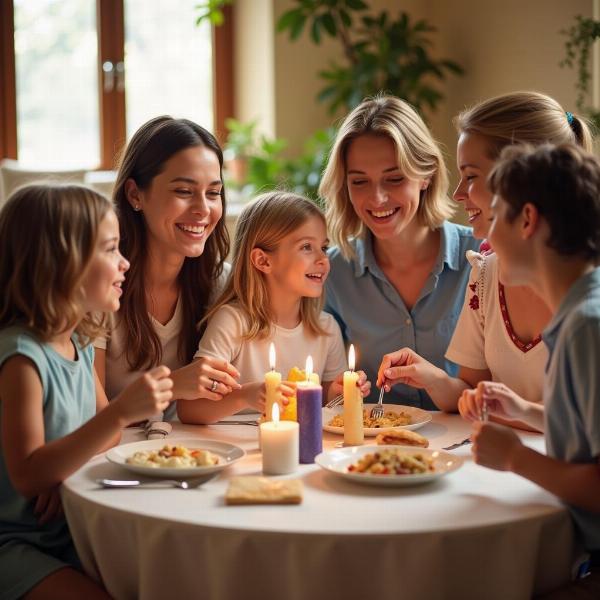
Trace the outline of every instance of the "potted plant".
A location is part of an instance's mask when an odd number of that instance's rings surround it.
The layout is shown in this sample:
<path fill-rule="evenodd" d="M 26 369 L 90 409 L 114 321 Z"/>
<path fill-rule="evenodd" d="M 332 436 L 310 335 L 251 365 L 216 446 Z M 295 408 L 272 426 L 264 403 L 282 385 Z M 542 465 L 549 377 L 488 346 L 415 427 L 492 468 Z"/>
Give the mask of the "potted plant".
<path fill-rule="evenodd" d="M 589 63 L 590 59 L 590 52 L 594 41 L 600 37 L 600 22 L 577 14 L 574 25 L 560 32 L 567 37 L 565 44 L 566 57 L 559 65 L 576 69 L 577 75 L 576 88 L 577 92 L 576 105 L 580 112 L 587 115 L 596 127 L 600 127 L 600 112 L 597 107 L 591 107 L 585 103 L 589 97 L 589 89 L 591 78 Z"/>

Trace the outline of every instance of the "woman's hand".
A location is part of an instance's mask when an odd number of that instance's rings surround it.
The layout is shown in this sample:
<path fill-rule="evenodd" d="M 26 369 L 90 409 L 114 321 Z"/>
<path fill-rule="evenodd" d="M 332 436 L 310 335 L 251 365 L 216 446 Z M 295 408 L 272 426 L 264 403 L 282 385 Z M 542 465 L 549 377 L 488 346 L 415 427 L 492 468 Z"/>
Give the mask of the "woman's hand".
<path fill-rule="evenodd" d="M 490 381 L 481 381 L 474 390 L 464 390 L 458 402 L 459 411 L 462 417 L 470 421 L 479 421 L 483 406 L 485 403 L 489 415 L 510 419 L 523 419 L 531 404 L 522 398 L 512 390 L 502 383 Z"/>
<path fill-rule="evenodd" d="M 340 373 L 331 384 L 328 390 L 327 400 L 331 400 L 335 396 L 343 394 L 343 373 Z M 371 382 L 367 379 L 367 375 L 363 370 L 357 371 L 358 377 L 357 385 L 360 389 L 361 394 L 363 398 L 369 396 L 371 389 Z"/>
<path fill-rule="evenodd" d="M 440 374 L 447 380 L 447 376 L 443 371 L 426 360 L 409 348 L 403 348 L 395 352 L 384 355 L 378 371 L 377 384 L 378 388 L 384 385 L 387 393 L 394 384 L 401 383 L 417 388 L 423 388 L 429 391 L 440 378 Z"/>
<path fill-rule="evenodd" d="M 118 412 L 124 426 L 134 422 L 140 421 L 162 412 L 166 409 L 173 397 L 172 388 L 174 383 L 170 377 L 170 370 L 165 366 L 158 366 L 144 374 L 126 388 L 110 403 L 109 407 L 113 405 Z"/>
<path fill-rule="evenodd" d="M 63 512 L 62 503 L 59 491 L 59 486 L 54 487 L 41 493 L 37 497 L 33 511 L 37 518 L 40 525 L 42 525 L 54 520 L 61 518 L 64 514 Z"/>
<path fill-rule="evenodd" d="M 175 399 L 192 400 L 200 398 L 216 401 L 222 400 L 225 395 L 241 388 L 240 384 L 236 381 L 240 376 L 238 370 L 227 361 L 208 357 L 196 358 L 192 363 L 173 372 L 172 376 L 174 384 L 173 393 Z"/>
<path fill-rule="evenodd" d="M 513 470 L 513 466 L 517 455 L 523 445 L 519 438 L 512 429 L 487 422 L 478 421 L 473 424 L 474 430 L 472 436 L 473 443 L 472 452 L 476 463 L 489 468 L 498 470 L 507 471 Z"/>

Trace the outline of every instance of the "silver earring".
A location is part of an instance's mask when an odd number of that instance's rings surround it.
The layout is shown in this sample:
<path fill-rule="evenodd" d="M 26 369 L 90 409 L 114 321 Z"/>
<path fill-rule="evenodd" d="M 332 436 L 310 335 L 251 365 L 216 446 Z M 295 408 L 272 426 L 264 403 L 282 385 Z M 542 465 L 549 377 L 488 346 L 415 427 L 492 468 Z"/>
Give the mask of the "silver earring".
<path fill-rule="evenodd" d="M 139 205 L 135 205 L 133 209 L 137 212 L 141 211 L 141 206 Z"/>

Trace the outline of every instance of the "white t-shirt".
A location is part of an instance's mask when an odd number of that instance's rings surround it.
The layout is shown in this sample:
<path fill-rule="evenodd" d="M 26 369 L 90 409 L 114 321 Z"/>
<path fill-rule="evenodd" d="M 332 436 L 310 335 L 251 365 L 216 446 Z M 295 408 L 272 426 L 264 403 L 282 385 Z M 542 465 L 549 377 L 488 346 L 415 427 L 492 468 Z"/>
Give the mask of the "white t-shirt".
<path fill-rule="evenodd" d="M 339 326 L 331 315 L 323 312 L 320 316 L 320 323 L 327 335 L 312 335 L 302 323 L 290 330 L 274 325 L 271 336 L 247 341 L 242 339 L 247 329 L 247 322 L 244 314 L 238 306 L 230 304 L 222 307 L 211 317 L 194 358 L 209 357 L 225 360 L 234 365 L 240 373 L 239 384 L 263 381 L 265 373 L 269 370 L 269 345 L 273 341 L 276 351 L 276 370 L 280 372 L 284 381 L 290 369 L 295 366 L 304 370 L 307 355 L 313 358 L 314 372 L 318 374 L 322 382 L 331 382 L 347 368 L 344 346 Z"/>
<path fill-rule="evenodd" d="M 109 338 L 99 338 L 94 341 L 94 347 L 99 349 L 106 350 L 105 391 L 109 400 L 115 398 L 120 392 L 144 373 L 147 369 L 131 371 L 125 353 L 128 340 L 123 322 L 119 317 L 119 313 L 111 313 L 109 317 Z M 188 364 L 179 360 L 178 353 L 179 334 L 182 326 L 182 310 L 181 297 L 179 297 L 172 318 L 164 325 L 149 315 L 154 330 L 159 338 L 162 348 L 162 358 L 161 362 L 173 371 Z M 222 290 L 231 266 L 226 262 L 223 272 L 219 278 L 211 295 L 210 302 L 214 301 Z M 176 410 L 173 402 L 165 412 L 166 419 L 174 417 Z"/>
<path fill-rule="evenodd" d="M 464 367 L 480 370 L 488 369 L 491 373 L 492 380 L 503 383 L 529 402 L 542 403 L 544 371 L 548 356 L 547 348 L 540 338 L 524 345 L 513 332 L 503 298 L 503 288 L 498 279 L 497 258 L 495 254 L 482 255 L 475 253 L 467 253 L 472 268 L 463 306 L 458 322 L 446 354 L 446 358 Z"/>

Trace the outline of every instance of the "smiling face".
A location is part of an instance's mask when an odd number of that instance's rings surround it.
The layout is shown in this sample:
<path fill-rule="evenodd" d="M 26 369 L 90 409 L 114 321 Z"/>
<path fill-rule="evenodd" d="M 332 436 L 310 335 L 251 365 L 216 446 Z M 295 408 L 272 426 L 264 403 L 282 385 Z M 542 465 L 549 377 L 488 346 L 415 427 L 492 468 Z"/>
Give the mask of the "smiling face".
<path fill-rule="evenodd" d="M 474 237 L 482 239 L 487 238 L 491 217 L 490 208 L 492 200 L 492 195 L 486 186 L 487 178 L 494 165 L 494 161 L 489 156 L 489 147 L 485 138 L 479 134 L 462 132 L 460 135 L 457 147 L 457 161 L 461 178 L 453 196 L 456 201 L 464 203 L 464 207 L 468 215 L 469 224 L 473 227 Z"/>
<path fill-rule="evenodd" d="M 269 253 L 270 268 L 267 274 L 267 281 L 272 293 L 280 293 L 292 296 L 314 298 L 320 297 L 323 291 L 323 286 L 330 269 L 330 264 L 326 253 L 329 242 L 325 225 L 322 219 L 316 216 L 311 216 L 297 229 L 282 239 L 275 250 Z"/>
<path fill-rule="evenodd" d="M 206 241 L 222 216 L 223 210 L 221 193 L 223 186 L 220 173 L 220 165 L 217 155 L 206 146 L 195 146 L 176 152 L 163 166 L 163 170 L 156 175 L 146 190 L 139 190 L 132 179 L 127 182 L 127 197 L 133 207 L 141 210 L 147 226 L 148 240 L 151 251 L 158 255 L 173 255 L 182 260 L 186 257 L 197 257 L 203 253 Z"/>
<path fill-rule="evenodd" d="M 523 217 L 519 214 L 512 222 L 509 218 L 509 204 L 503 200 L 501 196 L 495 195 L 491 204 L 490 212 L 492 217 L 489 230 L 489 240 L 498 258 L 499 279 L 506 286 L 530 285 L 531 281 L 531 263 L 532 249 L 527 237 L 522 234 Z"/>
<path fill-rule="evenodd" d="M 121 286 L 125 278 L 125 273 L 129 268 L 129 263 L 121 254 L 119 250 L 119 225 L 117 216 L 111 209 L 104 217 L 99 226 L 95 250 L 89 264 L 82 284 L 84 299 L 84 312 L 98 311 L 103 312 L 114 312 L 119 309 L 122 292 Z"/>
<path fill-rule="evenodd" d="M 358 137 L 349 144 L 346 156 L 346 183 L 350 199 L 357 215 L 377 239 L 389 239 L 418 224 L 416 217 L 419 206 L 421 191 L 427 188 L 428 183 L 427 179 L 410 179 L 399 170 L 396 148 L 391 138 L 381 135 L 366 134 Z"/>

